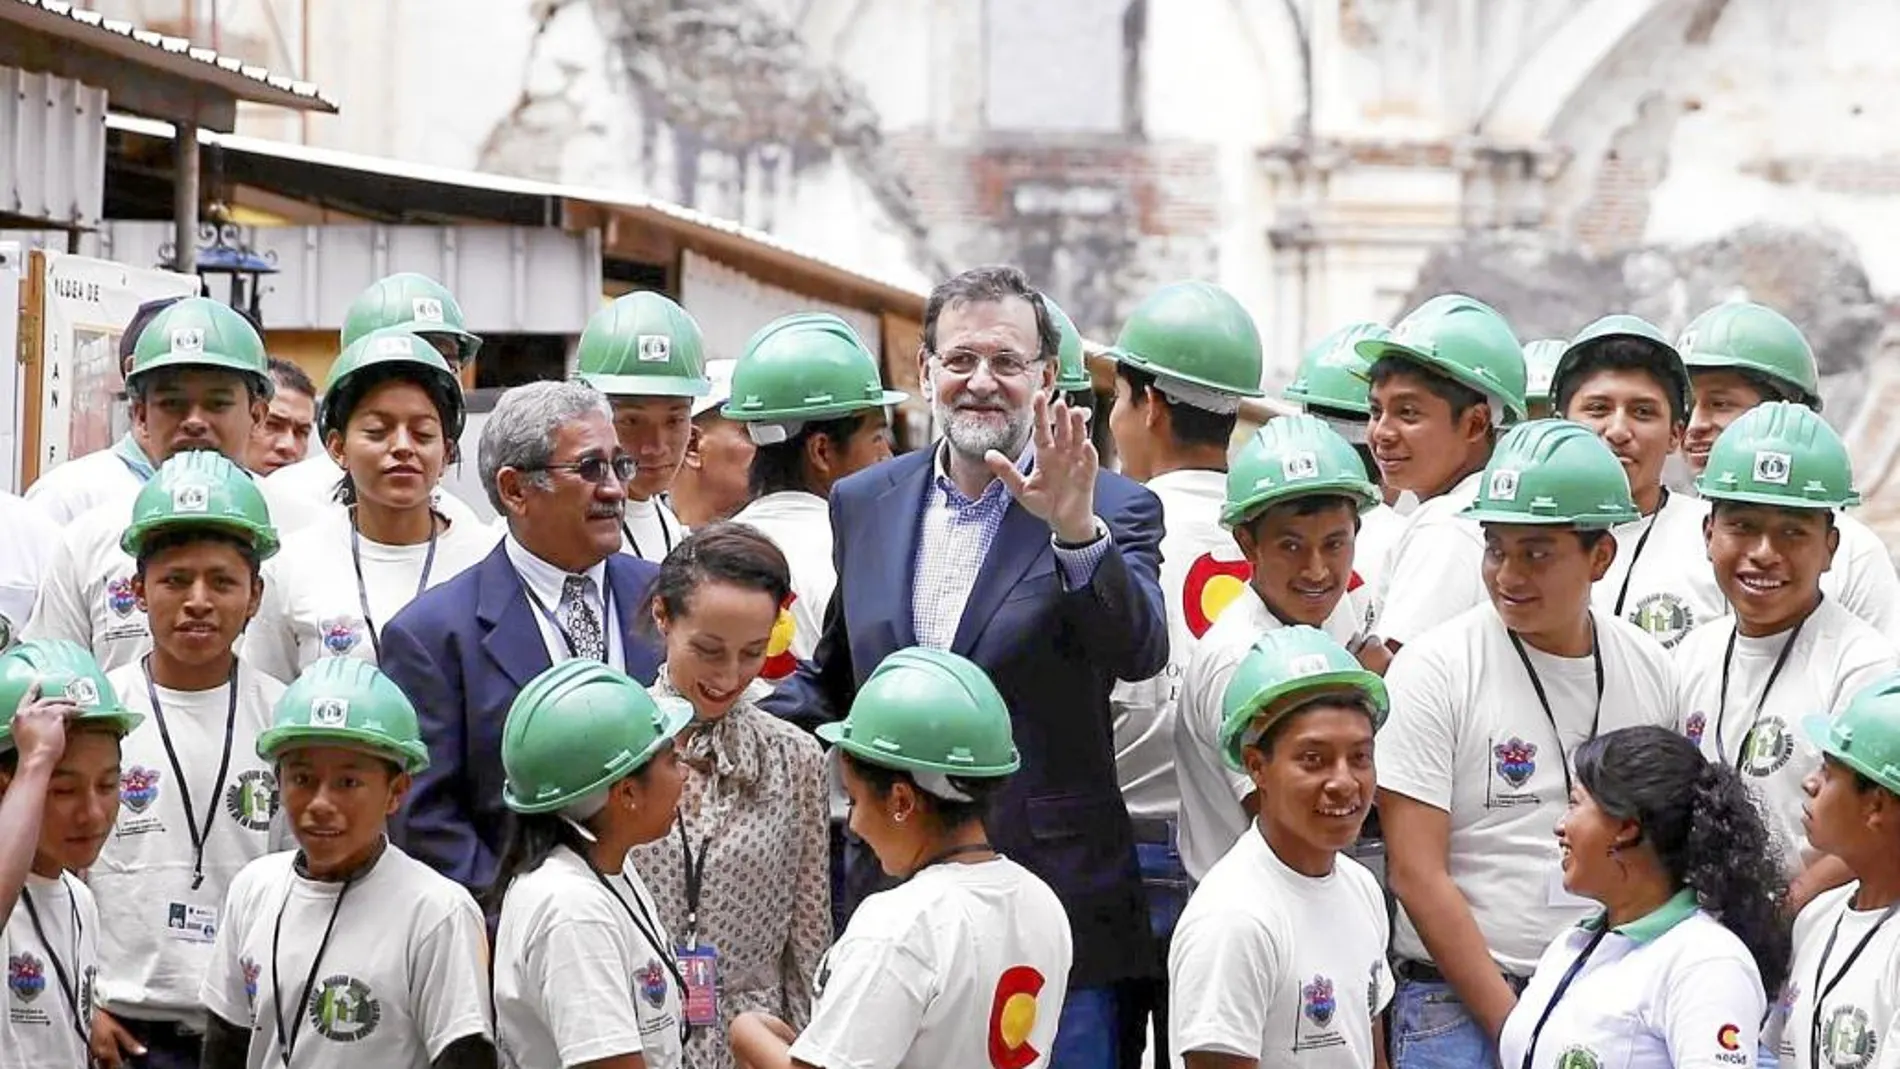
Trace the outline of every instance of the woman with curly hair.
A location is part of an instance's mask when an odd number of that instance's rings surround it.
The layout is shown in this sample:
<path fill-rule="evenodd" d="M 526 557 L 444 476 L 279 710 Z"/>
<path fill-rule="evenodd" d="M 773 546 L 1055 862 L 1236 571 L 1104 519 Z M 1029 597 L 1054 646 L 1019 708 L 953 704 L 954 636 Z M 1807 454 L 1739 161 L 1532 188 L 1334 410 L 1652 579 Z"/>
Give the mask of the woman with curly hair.
<path fill-rule="evenodd" d="M 1781 911 L 1785 890 L 1777 849 L 1740 779 L 1729 767 L 1703 759 L 1694 743 L 1664 728 L 1644 726 L 1606 733 L 1585 743 L 1575 754 L 1575 782 L 1568 810 L 1557 826 L 1563 891 L 1601 903 L 1603 911 L 1556 938 L 1505 1024 L 1500 1040 L 1501 1064 L 1508 1069 L 1580 1069 L 1611 1065 L 1639 1069 L 1754 1065 L 1768 991 L 1778 991 L 1787 976 L 1791 937 Z"/>

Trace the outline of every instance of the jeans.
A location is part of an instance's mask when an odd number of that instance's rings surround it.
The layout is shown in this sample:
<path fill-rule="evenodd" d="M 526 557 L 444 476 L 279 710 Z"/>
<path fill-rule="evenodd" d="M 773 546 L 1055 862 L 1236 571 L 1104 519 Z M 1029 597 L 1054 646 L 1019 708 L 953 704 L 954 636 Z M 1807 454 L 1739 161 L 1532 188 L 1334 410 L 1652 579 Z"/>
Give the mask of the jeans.
<path fill-rule="evenodd" d="M 1767 1044 L 1759 1044 L 1756 1064 L 1759 1069 L 1780 1069 L 1781 1064 L 1776 1050 Z"/>
<path fill-rule="evenodd" d="M 1497 1065 L 1497 1055 L 1493 1043 L 1447 982 L 1400 980 L 1391 1011 L 1392 1069 L 1469 1069 Z"/>
<path fill-rule="evenodd" d="M 1118 1063 L 1121 1027 L 1118 1018 L 1117 989 L 1111 985 L 1068 990 L 1059 1020 L 1056 1038 L 1047 1063 L 1048 1069 L 1113 1069 Z"/>
<path fill-rule="evenodd" d="M 202 1056 L 203 1035 L 183 1030 L 175 1024 L 143 1021 L 119 1016 L 119 1023 L 148 1049 L 146 1056 L 129 1058 L 127 1064 L 135 1069 L 199 1069 Z"/>
<path fill-rule="evenodd" d="M 1144 886 L 1158 958 L 1153 978 L 1139 987 L 1146 1010 L 1133 1021 L 1134 1034 L 1124 1039 L 1124 1065 L 1140 1059 L 1142 1046 L 1148 1046 L 1153 1055 L 1147 1065 L 1165 1068 L 1170 1064 L 1168 1046 L 1169 1031 L 1168 1014 L 1167 964 L 1172 935 L 1188 900 L 1192 886 L 1178 851 L 1174 821 L 1168 821 L 1166 842 L 1137 842 L 1137 855 Z M 1153 1044 L 1147 1044 L 1147 1026 L 1153 1020 Z"/>

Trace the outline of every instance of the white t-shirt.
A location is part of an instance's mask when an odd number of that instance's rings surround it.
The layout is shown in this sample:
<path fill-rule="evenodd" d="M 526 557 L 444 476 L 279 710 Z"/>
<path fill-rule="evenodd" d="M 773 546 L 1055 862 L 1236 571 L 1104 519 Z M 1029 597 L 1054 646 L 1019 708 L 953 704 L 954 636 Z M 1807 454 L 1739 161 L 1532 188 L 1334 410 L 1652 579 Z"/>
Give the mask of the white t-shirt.
<path fill-rule="evenodd" d="M 1186 871 L 1196 881 L 1204 877 L 1250 826 L 1241 802 L 1256 789 L 1249 777 L 1226 766 L 1219 747 L 1225 689 L 1236 668 L 1260 636 L 1283 626 L 1249 584 L 1194 647 L 1183 675 L 1179 705 L 1171 729 L 1177 789 L 1180 797 L 1178 847 Z M 1355 612 L 1350 600 L 1342 597 L 1323 629 L 1342 645 L 1354 637 Z"/>
<path fill-rule="evenodd" d="M 1548 717 L 1496 611 L 1487 603 L 1428 633 L 1399 652 L 1385 677 L 1393 708 L 1377 739 L 1379 787 L 1449 813 L 1448 868 L 1497 962 L 1508 972 L 1527 977 L 1551 940 L 1589 913 L 1588 902 L 1561 893 L 1560 855 L 1553 829 L 1567 807 L 1567 761 L 1589 736 L 1597 713 L 1594 657 L 1558 658 L 1524 645 L 1550 701 Z M 1666 651 L 1635 627 L 1593 610 L 1605 676 L 1597 733 L 1645 724 L 1667 726 L 1676 722 L 1674 678 Z M 1431 960 L 1409 916 L 1400 909 L 1393 944 L 1399 958 Z"/>
<path fill-rule="evenodd" d="M 1168 619 L 1170 651 L 1167 665 L 1155 677 L 1135 682 L 1117 682 L 1111 694 L 1117 773 L 1130 816 L 1160 819 L 1175 817 L 1182 801 L 1176 781 L 1174 721 L 1185 669 L 1198 640 L 1210 629 L 1226 607 L 1245 591 L 1252 570 L 1229 533 L 1218 524 L 1225 497 L 1225 472 L 1184 469 L 1157 476 L 1146 484 L 1162 503 L 1164 524 L 1159 581 Z"/>
<path fill-rule="evenodd" d="M 1715 620 L 1691 632 L 1675 651 L 1681 731 L 1709 757 L 1737 770 L 1755 793 L 1769 828 L 1778 837 L 1789 873 L 1801 868 L 1807 841 L 1802 827 L 1803 779 L 1819 767 L 1822 759 L 1801 728 L 1802 719 L 1815 713 L 1838 714 L 1859 690 L 1900 665 L 1892 646 L 1875 629 L 1826 597 L 1804 623 L 1778 679 L 1763 698 L 1774 665 L 1787 642 L 1787 633 L 1755 638 L 1737 635 L 1733 619 Z M 1726 709 L 1720 700 L 1723 662 L 1731 636 L 1735 639 Z M 1754 717 L 1757 703 L 1762 702 L 1759 720 Z"/>
<path fill-rule="evenodd" d="M 1782 1066 L 1792 1069 L 1830 1069 L 1853 1066 L 1893 1069 L 1900 1064 L 1900 918 L 1882 919 L 1887 909 L 1855 910 L 1851 906 L 1859 881 L 1820 894 L 1801 911 L 1794 924 L 1790 978 L 1770 1030 L 1778 1032 L 1776 1046 Z M 1819 1006 L 1821 1063 L 1811 1058 L 1817 994 L 1830 983 L 1833 987 Z M 1870 940 L 1849 969 L 1841 969 L 1864 939 Z M 1833 944 L 1823 963 L 1830 936 Z"/>
<path fill-rule="evenodd" d="M 1361 515 L 1361 523 L 1355 539 L 1353 566 L 1357 584 L 1349 592 L 1361 629 L 1371 629 L 1378 616 L 1378 597 L 1384 583 L 1386 566 L 1393 547 L 1405 531 L 1418 504 L 1417 498 L 1408 492 L 1400 496 L 1397 507 L 1381 503 Z"/>
<path fill-rule="evenodd" d="M 120 549 L 120 538 L 130 522 L 138 487 L 126 489 L 67 524 L 58 547 L 45 574 L 33 612 L 21 638 L 30 640 L 67 639 L 89 648 L 102 668 L 109 671 L 138 661 L 152 646 L 146 614 L 138 608 L 132 582 L 136 569 L 135 560 Z"/>
<path fill-rule="evenodd" d="M 69 460 L 41 474 L 25 492 L 25 498 L 39 508 L 41 513 L 57 525 L 64 526 L 99 505 L 123 496 L 129 503 L 145 481 L 130 468 L 111 446 Z"/>
<path fill-rule="evenodd" d="M 812 1020 L 791 1048 L 790 1057 L 824 1069 L 926 1069 L 1003 1064 L 1024 1069 L 1047 1066 L 1066 993 L 1073 953 L 1068 918 L 1053 891 L 1027 870 L 1004 857 L 977 864 L 945 863 L 931 866 L 895 888 L 872 895 L 862 903 L 817 970 Z"/>
<path fill-rule="evenodd" d="M 1534 1059 L 1524 1062 L 1535 1029 L 1559 983 L 1601 928 L 1579 926 L 1563 931 L 1544 954 L 1531 981 L 1506 1020 L 1499 1041 L 1500 1065 L 1553 1069 L 1590 1066 L 1621 1069 L 1716 1069 L 1754 1065 L 1760 1025 L 1767 1004 L 1758 968 L 1741 939 L 1681 895 L 1647 917 L 1604 934 L 1537 1035 Z"/>
<path fill-rule="evenodd" d="M 279 795 L 273 767 L 256 755 L 256 737 L 269 726 L 285 685 L 240 661 L 237 708 L 224 782 L 217 785 L 231 690 L 224 686 L 195 693 L 158 688 L 165 723 L 185 783 L 181 787 L 151 705 L 143 666 L 135 664 L 114 671 L 107 677 L 124 704 L 146 718 L 121 744 L 121 802 L 115 826 L 88 877 L 102 913 L 100 999 L 107 1009 L 141 1019 L 204 1024 L 200 990 L 220 924 L 226 891 L 244 866 L 267 853 Z M 185 808 L 186 791 L 201 835 L 209 813 L 201 886 L 193 889 L 193 839 Z"/>
<path fill-rule="evenodd" d="M 1478 522 L 1457 515 L 1476 500 L 1482 472 L 1474 472 L 1442 495 L 1421 502 L 1394 543 L 1383 569 L 1383 588 L 1377 599 L 1376 632 L 1386 639 L 1403 644 L 1415 641 L 1430 631 L 1471 608 L 1489 601 L 1482 580 L 1483 536 Z"/>
<path fill-rule="evenodd" d="M 644 501 L 628 497 L 624 502 L 622 552 L 658 564 L 687 535 L 687 529 L 661 497 L 656 496 Z"/>
<path fill-rule="evenodd" d="M 1323 877 L 1305 876 L 1286 866 L 1257 831 L 1243 835 L 1200 884 L 1179 919 L 1169 953 L 1168 984 L 1170 1037 L 1173 1066 L 1182 1066 L 1184 1052 L 1209 1052 L 1256 1059 L 1261 1069 L 1369 1069 L 1374 1064 L 1372 1019 L 1389 1003 L 1395 985 L 1386 961 L 1387 917 L 1382 893 L 1369 871 L 1343 854 L 1336 857 L 1333 872 Z"/>
<path fill-rule="evenodd" d="M 319 444 L 306 458 L 278 470 L 258 482 L 281 540 L 326 516 L 348 511 L 335 498 L 335 491 L 344 473 Z M 439 483 L 431 493 L 435 509 L 453 524 L 471 530 L 484 524 L 472 508 L 444 486 Z"/>
<path fill-rule="evenodd" d="M 0 493 L 0 651 L 19 637 L 30 617 L 38 592 L 61 538 L 59 527 L 43 514 L 36 505 L 11 494 Z"/>
<path fill-rule="evenodd" d="M 450 1043 L 467 1036 L 492 1037 L 485 927 L 481 913 L 466 890 L 389 845 L 367 875 L 359 878 L 338 903 L 344 884 L 312 881 L 293 872 L 294 850 L 270 855 L 248 865 L 233 884 L 201 998 L 212 1014 L 251 1033 L 247 1062 L 249 1069 L 283 1066 L 276 1003 L 284 1004 L 283 1026 L 294 1038 L 293 1069 L 425 1069 Z M 320 944 L 333 916 L 335 925 L 306 1000 L 301 997 Z"/>
<path fill-rule="evenodd" d="M 96 942 L 98 915 L 91 891 L 75 876 L 63 872 L 57 880 L 28 874 L 21 899 L 15 905 L 0 936 L 0 958 L 7 966 L 6 985 L 0 996 L 0 1069 L 46 1069 L 57 1066 L 83 1067 L 90 1063 L 85 1036 L 90 1034 L 99 957 Z M 31 922 L 37 913 L 39 929 Z"/>
<path fill-rule="evenodd" d="M 506 891 L 496 942 L 494 994 L 501 1063 L 511 1069 L 558 1069 L 627 1054 L 641 1054 L 648 1069 L 676 1069 L 683 1061 L 681 993 L 667 964 L 674 950 L 642 879 L 629 862 L 604 888 L 580 856 L 560 846 L 535 870 L 517 878 Z M 657 946 L 640 930 L 643 923 Z"/>
<path fill-rule="evenodd" d="M 1710 509 L 1709 502 L 1689 494 L 1671 493 L 1656 514 L 1612 528 L 1618 551 L 1609 571 L 1593 585 L 1593 605 L 1606 612 L 1616 612 L 1620 597 L 1622 617 L 1671 649 L 1690 631 L 1708 621 L 1726 616 L 1730 612 L 1709 560 L 1703 526 Z"/>
<path fill-rule="evenodd" d="M 823 618 L 836 586 L 837 578 L 833 562 L 833 536 L 826 499 L 801 491 L 782 491 L 754 499 L 732 518 L 734 522 L 750 525 L 771 539 L 786 556 L 790 570 L 792 598 L 788 611 L 794 626 L 786 652 L 798 660 L 809 660 L 814 654 L 823 629 Z M 765 676 L 776 680 L 790 674 L 789 660 L 776 667 L 769 659 Z"/>
<path fill-rule="evenodd" d="M 432 554 L 430 544 L 393 546 L 360 539 L 362 582 L 360 589 L 352 553 L 351 524 L 348 512 L 334 509 L 286 539 L 279 553 L 263 564 L 264 592 L 257 615 L 246 629 L 240 648 L 243 656 L 261 671 L 288 682 L 322 657 L 347 656 L 376 663 L 376 648 L 362 609 L 362 595 L 367 594 L 370 614 L 378 633 L 415 597 L 427 562 L 426 587 L 438 586 L 484 558 L 495 547 L 494 529 L 478 523 L 453 523 L 437 537 Z"/>
<path fill-rule="evenodd" d="M 1866 621 L 1896 646 L 1900 648 L 1900 577 L 1896 573 L 1893 557 L 1880 537 L 1864 523 L 1850 515 L 1836 512 L 1836 524 L 1840 532 L 1840 541 L 1830 569 L 1822 575 L 1821 586 L 1824 593 L 1856 616 Z"/>

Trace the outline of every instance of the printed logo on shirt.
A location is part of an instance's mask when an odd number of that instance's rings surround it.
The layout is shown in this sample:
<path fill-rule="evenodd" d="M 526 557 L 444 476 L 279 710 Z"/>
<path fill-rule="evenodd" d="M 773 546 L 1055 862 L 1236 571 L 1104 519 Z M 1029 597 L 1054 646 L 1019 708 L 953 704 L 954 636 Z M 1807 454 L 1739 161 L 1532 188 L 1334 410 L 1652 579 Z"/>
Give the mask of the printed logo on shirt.
<path fill-rule="evenodd" d="M 1182 616 L 1191 634 L 1197 639 L 1204 636 L 1221 614 L 1244 592 L 1252 574 L 1251 564 L 1244 559 L 1233 560 L 1219 559 L 1210 553 L 1202 553 L 1189 567 L 1182 585 Z"/>
<path fill-rule="evenodd" d="M 272 771 L 254 769 L 241 773 L 226 790 L 224 800 L 226 811 L 239 826 L 254 831 L 267 831 L 276 812 L 278 804 L 278 787 Z"/>
<path fill-rule="evenodd" d="M 356 616 L 336 616 L 319 621 L 319 629 L 323 647 L 326 653 L 336 656 L 342 656 L 351 652 L 363 639 L 362 621 Z"/>
<path fill-rule="evenodd" d="M 640 362 L 653 363 L 664 363 L 671 359 L 671 337 L 663 334 L 642 334 L 637 336 L 637 358 Z"/>
<path fill-rule="evenodd" d="M 1858 1006 L 1842 1005 L 1831 1011 L 1822 1029 L 1821 1055 L 1825 1064 L 1836 1069 L 1862 1069 L 1872 1062 L 1878 1038 L 1869 1027 L 1869 1014 Z"/>
<path fill-rule="evenodd" d="M 142 814 L 158 799 L 160 775 L 159 771 L 135 765 L 122 771 L 120 791 L 122 804 L 134 814 Z"/>
<path fill-rule="evenodd" d="M 123 618 L 129 615 L 136 606 L 136 597 L 131 579 L 128 575 L 111 579 L 107 583 L 105 589 L 108 608 L 116 615 Z"/>
<path fill-rule="evenodd" d="M 79 993 L 80 1001 L 79 1015 L 81 1020 L 90 1022 L 96 1009 L 96 980 L 98 972 L 98 965 L 87 965 L 82 974 Z"/>
<path fill-rule="evenodd" d="M 1755 452 L 1753 466 L 1753 478 L 1755 482 L 1777 485 L 1788 485 L 1791 472 L 1791 457 L 1789 453 L 1767 450 Z"/>
<path fill-rule="evenodd" d="M 788 592 L 781 606 L 769 638 L 766 659 L 760 673 L 763 678 L 773 682 L 789 677 L 796 669 L 797 660 L 791 649 L 796 630 L 796 622 L 790 610 L 797 599 L 795 592 Z"/>
<path fill-rule="evenodd" d="M 988 1030 L 988 1053 L 992 1069 L 1026 1069 L 1043 1056 L 1029 1041 L 1039 1015 L 1038 997 L 1046 982 L 1044 977 L 1036 968 L 1018 965 L 1005 970 L 999 979 L 994 992 Z"/>
<path fill-rule="evenodd" d="M 663 1006 L 667 992 L 667 978 L 661 963 L 656 959 L 649 959 L 648 963 L 638 971 L 637 977 L 640 996 L 652 1007 L 657 1009 Z"/>
<path fill-rule="evenodd" d="M 1379 1008 L 1379 997 L 1381 985 L 1381 974 L 1384 963 L 1381 959 L 1375 958 L 1371 963 L 1367 989 L 1367 1004 L 1369 1016 L 1377 1017 Z"/>
<path fill-rule="evenodd" d="M 381 1013 L 380 1004 L 366 984 L 348 975 L 337 975 L 324 980 L 312 994 L 306 1009 L 309 1022 L 318 1033 L 333 1041 L 347 1043 L 359 1041 L 372 1034 L 380 1022 Z"/>
<path fill-rule="evenodd" d="M 1514 501 L 1517 496 L 1520 472 L 1514 469 L 1499 469 L 1492 472 L 1490 476 L 1487 497 L 1494 501 Z"/>
<path fill-rule="evenodd" d="M 1497 777 L 1513 790 L 1522 789 L 1535 775 L 1538 747 L 1513 735 L 1509 739 L 1493 744 L 1494 766 Z M 1511 804 L 1500 799 L 1497 804 Z"/>
<path fill-rule="evenodd" d="M 1719 1047 L 1726 1051 L 1735 1051 L 1739 1049 L 1739 1027 L 1734 1024 L 1725 1024 L 1718 1029 L 1716 1040 Z"/>
<path fill-rule="evenodd" d="M 428 297 L 414 297 L 412 301 L 412 318 L 416 321 L 432 323 L 441 323 L 445 321 L 444 311 L 442 303 L 439 299 Z"/>
<path fill-rule="evenodd" d="M 1795 741 L 1785 722 L 1779 717 L 1763 717 L 1751 730 L 1743 742 L 1739 763 L 1740 769 L 1747 774 L 1759 778 L 1770 776 L 1782 769 L 1789 762 L 1795 747 Z"/>
<path fill-rule="evenodd" d="M 14 628 L 12 621 L 4 614 L 0 614 L 0 652 L 8 648 L 13 644 Z"/>
<path fill-rule="evenodd" d="M 1580 1045 L 1574 1045 L 1565 1049 L 1560 1055 L 1555 1064 L 1555 1069 L 1601 1069 L 1601 1064 L 1597 1055 L 1588 1048 Z"/>
<path fill-rule="evenodd" d="M 1627 620 L 1658 641 L 1666 648 L 1673 648 L 1696 624 L 1694 612 L 1682 599 L 1673 593 L 1657 592 L 1641 598 L 1629 613 Z"/>
<path fill-rule="evenodd" d="M 1341 1046 L 1346 1042 L 1343 1033 L 1331 1028 L 1337 1014 L 1337 1003 L 1333 980 L 1318 974 L 1298 988 L 1299 1014 L 1295 1019 L 1295 1032 L 1293 1048 L 1295 1052 Z"/>
<path fill-rule="evenodd" d="M 239 961 L 247 1002 L 254 1008 L 257 995 L 259 978 L 261 974 L 261 969 L 258 963 L 247 955 L 240 957 Z"/>
<path fill-rule="evenodd" d="M 1690 714 L 1684 724 L 1684 733 L 1688 740 L 1699 746 L 1706 730 L 1707 719 L 1704 713 L 1698 711 Z"/>
<path fill-rule="evenodd" d="M 44 963 L 29 951 L 8 957 L 8 986 L 14 997 L 22 1002 L 31 1003 L 46 989 L 46 983 Z"/>
<path fill-rule="evenodd" d="M 822 996 L 831 976 L 831 969 L 829 961 L 829 949 L 822 956 L 814 978 L 813 987 L 813 997 L 815 1001 Z"/>

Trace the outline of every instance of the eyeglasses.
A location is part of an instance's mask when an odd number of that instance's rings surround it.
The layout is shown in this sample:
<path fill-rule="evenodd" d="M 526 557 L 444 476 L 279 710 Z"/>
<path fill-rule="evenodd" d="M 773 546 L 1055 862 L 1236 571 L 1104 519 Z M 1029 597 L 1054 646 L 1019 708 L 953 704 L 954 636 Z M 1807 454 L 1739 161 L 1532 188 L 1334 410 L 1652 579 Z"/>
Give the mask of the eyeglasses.
<path fill-rule="evenodd" d="M 611 460 L 597 456 L 591 456 L 577 462 L 558 464 L 550 463 L 536 470 L 568 472 L 577 474 L 585 481 L 596 484 L 603 484 L 609 481 L 609 472 L 615 480 L 622 483 L 629 482 L 636 473 L 637 465 L 632 457 L 623 453 L 615 456 Z"/>
<path fill-rule="evenodd" d="M 986 357 L 964 349 L 954 349 L 937 353 L 933 356 L 944 369 L 954 375 L 967 376 L 974 374 L 980 365 L 987 363 L 992 376 L 1001 379 L 1020 378 L 1042 363 L 1042 358 L 1006 351 L 995 353 Z"/>

